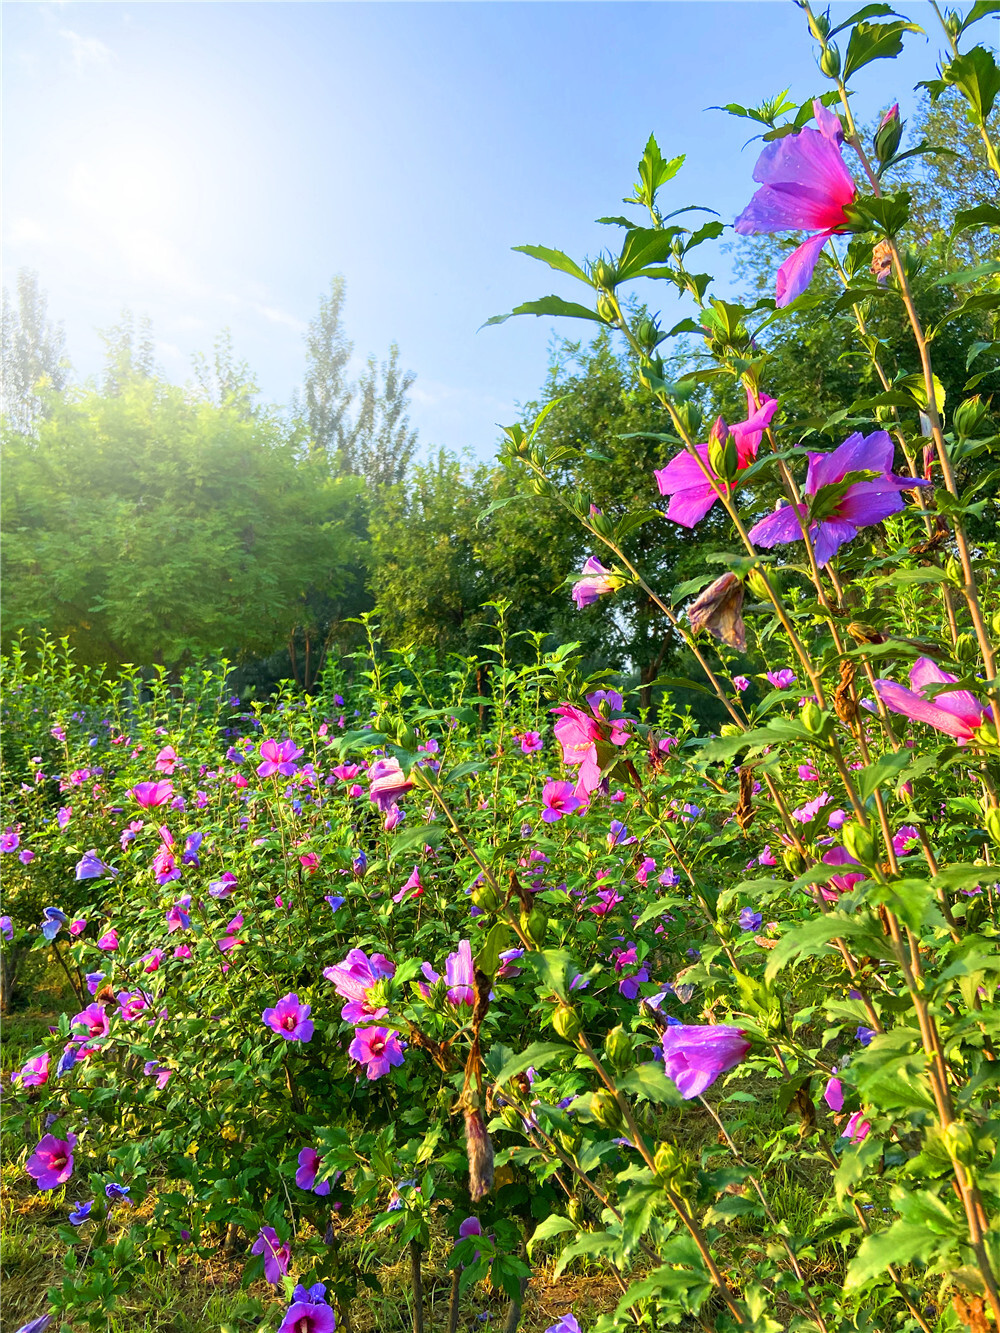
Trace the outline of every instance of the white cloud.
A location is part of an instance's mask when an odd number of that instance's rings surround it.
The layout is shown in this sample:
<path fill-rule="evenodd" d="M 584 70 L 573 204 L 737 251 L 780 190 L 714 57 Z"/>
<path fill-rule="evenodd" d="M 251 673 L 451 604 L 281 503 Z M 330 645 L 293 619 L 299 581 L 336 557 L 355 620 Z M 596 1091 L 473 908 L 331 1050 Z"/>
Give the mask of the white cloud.
<path fill-rule="evenodd" d="M 79 72 L 90 66 L 108 64 L 113 56 L 111 49 L 98 38 L 84 36 L 68 28 L 62 28 L 58 30 L 60 36 L 69 43 L 73 64 Z"/>

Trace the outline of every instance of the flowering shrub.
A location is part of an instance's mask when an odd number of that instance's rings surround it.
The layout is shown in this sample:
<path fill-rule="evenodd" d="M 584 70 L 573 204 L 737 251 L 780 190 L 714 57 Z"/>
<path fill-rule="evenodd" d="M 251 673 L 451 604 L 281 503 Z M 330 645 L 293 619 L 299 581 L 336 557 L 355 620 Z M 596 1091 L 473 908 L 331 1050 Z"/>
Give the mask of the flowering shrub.
<path fill-rule="evenodd" d="M 499 604 L 491 697 L 472 697 L 473 663 L 429 674 L 411 656 L 370 653 L 349 678 L 331 666 L 317 694 L 245 708 L 226 698 L 224 673 L 192 673 L 178 684 L 78 677 L 53 652 L 32 672 L 19 651 L 7 665 L 7 728 L 19 741 L 5 778 L 6 954 L 32 940 L 62 968 L 78 1002 L 13 1079 L 7 1112 L 39 1189 L 64 1191 L 68 1280 L 48 1297 L 52 1312 L 98 1328 L 143 1256 L 208 1255 L 224 1238 L 244 1249 L 247 1275 L 277 1288 L 268 1328 L 322 1331 L 345 1325 L 366 1282 L 363 1237 L 388 1232 L 412 1259 L 414 1328 L 422 1327 L 422 1257 L 442 1231 L 453 1239 L 451 1329 L 461 1295 L 486 1279 L 510 1300 L 513 1329 L 538 1255 L 610 1268 L 622 1298 L 598 1317 L 567 1311 L 552 1330 L 683 1327 L 844 1330 L 871 1323 L 924 1330 L 1000 1323 L 1000 1185 L 996 1165 L 1000 717 L 994 548 L 972 544 L 964 524 L 986 505 L 965 482 L 964 463 L 997 446 L 989 413 L 973 398 L 945 410 L 913 292 L 919 266 L 903 247 L 909 202 L 883 189 L 901 140 L 889 113 L 868 149 L 853 119 L 848 83 L 870 62 L 893 56 L 912 24 L 872 5 L 836 28 L 803 5 L 831 91 L 801 107 L 729 108 L 769 127 L 741 232 L 810 231 L 779 269 L 775 296 L 747 308 L 713 298 L 687 255 L 722 226 L 667 225 L 657 195 L 676 170 L 649 141 L 634 198 L 654 225 L 627 222 L 621 255 L 582 267 L 557 250 L 524 249 L 587 286 L 593 308 L 548 297 L 514 313 L 570 314 L 615 328 L 636 354 L 643 390 L 662 408 L 665 463 L 647 483 L 685 528 L 724 510 L 737 549 L 673 593 L 650 587 L 625 550 L 626 535 L 655 511 L 609 515 L 558 488 L 559 455 L 541 449 L 536 426 L 508 428 L 505 460 L 539 498 L 569 505 L 599 550 L 571 580 L 580 615 L 595 614 L 624 586 L 639 585 L 697 664 L 720 721 L 713 733 L 669 705 L 641 711 L 606 679 L 583 680 L 571 645 L 520 669 L 506 657 L 507 607 Z M 792 435 L 768 389 L 767 328 L 828 259 L 841 276 L 860 351 L 873 361 L 885 393 Z M 668 381 L 658 322 L 621 304 L 623 283 L 666 279 L 694 300 L 710 366 Z M 940 73 L 966 95 L 989 151 L 987 50 L 957 46 L 982 5 L 945 25 L 954 55 Z M 864 328 L 872 301 L 892 301 L 912 334 L 912 364 L 890 367 Z M 698 386 L 726 379 L 748 397 L 746 421 L 702 427 Z M 953 276 L 954 315 L 1000 307 L 991 265 Z M 105 1246 L 109 1212 L 140 1204 L 128 1245 Z M 1000 213 L 986 205 L 955 225 L 997 225 Z"/>

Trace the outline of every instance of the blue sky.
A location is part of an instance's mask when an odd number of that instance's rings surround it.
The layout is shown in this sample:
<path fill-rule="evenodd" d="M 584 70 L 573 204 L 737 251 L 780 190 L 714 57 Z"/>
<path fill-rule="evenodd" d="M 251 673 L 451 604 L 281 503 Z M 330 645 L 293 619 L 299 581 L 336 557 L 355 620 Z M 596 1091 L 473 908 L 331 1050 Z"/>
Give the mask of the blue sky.
<path fill-rule="evenodd" d="M 705 108 L 727 100 L 753 104 L 788 85 L 800 100 L 822 89 L 802 15 L 789 1 L 397 3 L 7 4 L 5 16 L 4 283 L 10 288 L 20 265 L 37 268 L 79 376 L 97 371 L 102 347 L 94 329 L 114 323 L 123 305 L 152 318 L 160 366 L 175 381 L 189 378 L 192 352 L 207 351 L 223 326 L 255 370 L 266 398 L 287 403 L 302 373 L 302 333 L 333 273 L 345 275 L 348 294 L 346 322 L 360 359 L 398 341 L 405 364 L 417 373 L 411 414 L 424 444 L 491 454 L 498 431 L 543 382 L 553 322 L 531 318 L 476 332 L 486 317 L 553 290 L 571 298 L 573 283 L 509 249 L 520 242 L 554 245 L 578 256 L 595 253 L 618 233 L 592 220 L 621 210 L 647 135 L 654 131 L 666 156 L 686 152 L 686 166 L 667 189 L 668 207 L 705 203 L 730 222 L 749 196 L 756 152 L 747 123 Z M 899 61 L 872 65 L 857 78 L 860 111 L 868 117 L 898 98 L 904 115 L 914 106 L 913 84 L 933 75 L 939 44 L 927 4 L 899 6 L 931 34 L 911 37 Z M 663 292 L 667 319 L 677 318 L 674 298 Z M 854 7 L 835 2 L 834 15 L 845 19 Z"/>

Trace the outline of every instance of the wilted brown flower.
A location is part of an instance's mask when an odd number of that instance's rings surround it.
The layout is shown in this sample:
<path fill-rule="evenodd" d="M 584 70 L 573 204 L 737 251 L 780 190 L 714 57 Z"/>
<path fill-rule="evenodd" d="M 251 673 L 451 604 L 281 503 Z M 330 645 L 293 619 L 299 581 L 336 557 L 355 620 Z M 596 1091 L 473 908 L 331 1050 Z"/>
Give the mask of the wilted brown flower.
<path fill-rule="evenodd" d="M 705 628 L 717 639 L 740 651 L 746 651 L 745 628 L 741 612 L 745 590 L 740 579 L 731 571 L 724 574 L 701 593 L 688 608 L 687 615 L 693 634 Z"/>
<path fill-rule="evenodd" d="M 464 1110 L 467 1154 L 469 1174 L 469 1190 L 471 1198 L 476 1201 L 488 1194 L 492 1188 L 494 1177 L 494 1150 L 480 1109 L 466 1106 Z"/>

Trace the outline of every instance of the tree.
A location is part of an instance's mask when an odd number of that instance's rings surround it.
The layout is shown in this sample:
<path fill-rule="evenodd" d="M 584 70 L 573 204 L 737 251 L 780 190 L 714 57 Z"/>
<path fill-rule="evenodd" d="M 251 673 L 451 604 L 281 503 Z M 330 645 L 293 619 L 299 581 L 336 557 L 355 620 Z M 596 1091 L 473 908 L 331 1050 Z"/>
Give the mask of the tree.
<path fill-rule="evenodd" d="M 65 334 L 61 324 L 53 324 L 47 316 L 47 297 L 40 287 L 37 272 L 24 268 L 18 271 L 16 308 L 4 289 L 2 300 L 2 360 L 0 366 L 3 393 L 2 414 L 9 429 L 29 434 L 45 410 L 45 390 L 61 391 L 68 382 L 71 367 L 65 352 Z"/>
<path fill-rule="evenodd" d="M 375 357 L 369 357 L 365 371 L 358 384 L 359 406 L 356 419 L 347 436 L 344 446 L 343 470 L 363 476 L 372 488 L 398 484 L 405 475 L 416 446 L 417 430 L 411 429 L 406 409 L 409 390 L 416 378 L 413 372 L 401 372 L 399 363 L 400 351 L 394 342 L 390 347 L 388 360 L 379 364 Z"/>
<path fill-rule="evenodd" d="M 329 296 L 321 297 L 318 315 L 311 321 L 306 337 L 306 371 L 302 398 L 300 404 L 308 429 L 310 450 L 324 452 L 340 469 L 348 424 L 348 413 L 355 389 L 346 375 L 354 345 L 347 338 L 342 323 L 342 312 L 346 294 L 345 278 L 337 274 L 331 281 Z"/>
<path fill-rule="evenodd" d="M 298 435 L 272 417 L 248 418 L 231 403 L 218 406 L 153 377 L 132 376 L 117 383 L 112 394 L 89 388 L 57 400 L 33 441 L 11 434 L 7 438 L 3 508 L 3 574 L 6 592 L 4 639 L 23 630 L 69 636 L 82 660 L 175 666 L 202 652 L 223 652 L 234 658 L 265 655 L 286 642 L 306 615 L 311 596 L 343 596 L 358 580 L 364 552 L 352 521 L 359 502 L 359 483 L 331 477 L 325 459 L 303 458 Z"/>
<path fill-rule="evenodd" d="M 254 399 L 259 395 L 259 387 L 247 361 L 236 359 L 230 330 L 225 329 L 218 336 L 214 344 L 211 360 L 204 354 L 198 352 L 193 358 L 196 385 L 207 400 L 217 406 L 230 406 L 242 417 L 251 417 L 255 412 Z"/>
<path fill-rule="evenodd" d="M 137 378 L 151 379 L 155 372 L 154 346 L 151 322 L 147 316 L 141 316 L 137 322 L 131 310 L 123 309 L 119 324 L 98 331 L 105 348 L 102 386 L 105 394 L 112 396 L 119 394 Z"/>

